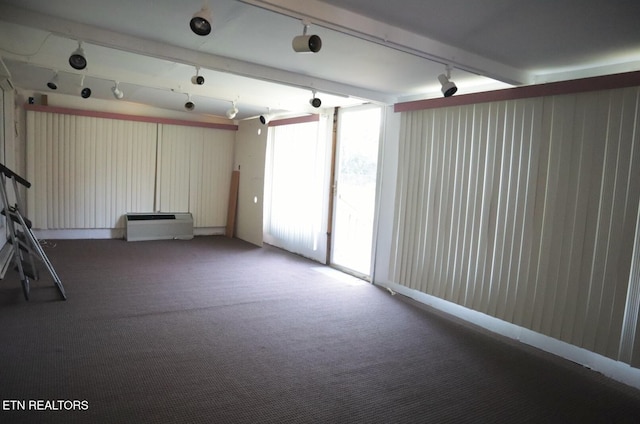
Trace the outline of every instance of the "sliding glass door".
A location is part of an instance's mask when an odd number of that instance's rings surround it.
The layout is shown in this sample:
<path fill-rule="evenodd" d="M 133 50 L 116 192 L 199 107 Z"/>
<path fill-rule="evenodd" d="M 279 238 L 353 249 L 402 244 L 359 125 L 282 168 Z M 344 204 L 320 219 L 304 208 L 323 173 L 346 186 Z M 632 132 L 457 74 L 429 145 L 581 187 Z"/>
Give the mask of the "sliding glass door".
<path fill-rule="evenodd" d="M 332 120 L 330 116 L 321 116 L 315 121 L 297 123 L 275 124 L 269 128 L 265 178 L 264 239 L 266 243 L 274 245 L 365 278 L 370 278 L 377 180 L 378 154 L 382 115 L 382 108 L 369 105 L 339 110 L 335 153 L 332 158 L 331 128 Z M 330 193 L 332 162 L 334 174 L 332 199 Z"/>
<path fill-rule="evenodd" d="M 378 149 L 380 136 L 382 111 L 380 107 L 368 105 L 354 108 L 340 109 L 338 117 L 338 130 L 334 187 L 334 207 L 332 224 L 331 264 L 363 277 L 370 278 L 377 176 Z"/>

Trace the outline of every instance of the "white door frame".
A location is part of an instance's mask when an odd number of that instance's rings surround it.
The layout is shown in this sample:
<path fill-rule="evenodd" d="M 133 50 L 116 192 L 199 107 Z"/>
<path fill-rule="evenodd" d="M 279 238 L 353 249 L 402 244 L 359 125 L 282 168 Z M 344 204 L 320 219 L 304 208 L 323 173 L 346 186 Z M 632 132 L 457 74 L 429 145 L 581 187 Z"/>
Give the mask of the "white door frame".
<path fill-rule="evenodd" d="M 377 224 L 379 204 L 379 196 L 381 184 L 380 180 L 381 172 L 381 159 L 384 129 L 385 109 L 382 105 L 369 104 L 345 108 L 341 108 L 338 110 L 334 158 L 335 170 L 332 176 L 332 198 L 331 213 L 332 221 L 331 225 L 330 254 L 328 260 L 329 265 L 340 270 L 358 277 L 369 281 L 373 281 L 373 271 L 375 268 L 375 260 Z M 341 265 L 334 263 L 335 244 L 336 240 L 335 234 L 336 228 L 335 221 L 338 203 L 337 198 L 340 189 L 338 179 L 340 174 L 338 169 L 340 162 L 340 149 L 342 129 L 342 117 L 344 113 L 363 111 L 371 109 L 380 109 L 380 121 L 376 176 L 375 200 L 374 205 L 372 229 L 372 241 L 370 255 L 371 261 L 368 274 L 364 274 Z"/>

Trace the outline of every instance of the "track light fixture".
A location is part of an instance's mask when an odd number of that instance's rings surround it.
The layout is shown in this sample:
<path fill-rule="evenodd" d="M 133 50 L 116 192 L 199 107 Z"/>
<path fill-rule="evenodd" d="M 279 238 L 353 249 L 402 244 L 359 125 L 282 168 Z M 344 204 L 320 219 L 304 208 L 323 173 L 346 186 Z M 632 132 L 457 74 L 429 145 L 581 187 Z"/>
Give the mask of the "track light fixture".
<path fill-rule="evenodd" d="M 305 53 L 311 52 L 316 53 L 321 50 L 322 44 L 321 38 L 317 35 L 307 35 L 307 32 L 309 24 L 303 21 L 304 28 L 303 35 L 294 37 L 292 41 L 292 45 L 294 52 Z"/>
<path fill-rule="evenodd" d="M 210 34 L 212 27 L 211 23 L 212 19 L 211 11 L 207 5 L 204 5 L 201 10 L 194 14 L 190 22 L 190 27 L 193 32 L 198 35 L 203 36 Z"/>
<path fill-rule="evenodd" d="M 115 84 L 113 88 L 112 86 L 112 91 L 115 98 L 118 99 L 123 99 L 124 95 L 123 91 L 119 89 L 119 82 L 115 80 Z"/>
<path fill-rule="evenodd" d="M 54 75 L 47 83 L 47 87 L 52 90 L 57 90 L 58 86 L 58 75 L 57 70 L 54 74 Z"/>
<path fill-rule="evenodd" d="M 84 81 L 85 77 L 86 76 L 82 75 L 80 86 L 81 88 L 80 93 L 81 97 L 85 99 L 90 97 L 92 93 L 92 90 L 88 87 L 84 87 Z"/>
<path fill-rule="evenodd" d="M 316 91 L 313 91 L 313 96 L 309 101 L 310 104 L 315 108 L 319 108 L 321 105 L 321 99 L 317 98 L 316 95 Z"/>
<path fill-rule="evenodd" d="M 265 115 L 260 115 L 259 119 L 261 123 L 261 124 L 266 125 L 270 122 L 271 118 L 269 114 L 270 113 L 270 109 L 268 107 L 267 112 L 267 114 Z"/>
<path fill-rule="evenodd" d="M 232 106 L 228 111 L 227 109 L 226 115 L 228 119 L 234 119 L 237 114 L 239 111 L 236 105 L 236 102 L 234 101 L 232 102 Z"/>
<path fill-rule="evenodd" d="M 196 68 L 196 75 L 194 75 L 191 79 L 192 84 L 197 85 L 203 85 L 205 81 L 205 79 L 203 76 L 199 75 L 200 68 L 198 65 Z"/>
<path fill-rule="evenodd" d="M 68 61 L 71 67 L 77 70 L 81 70 L 86 68 L 87 62 L 82 47 L 82 43 L 80 40 L 78 43 L 78 47 L 70 56 Z"/>
<path fill-rule="evenodd" d="M 446 67 L 446 74 L 439 74 L 438 79 L 441 84 L 441 90 L 445 98 L 446 97 L 450 97 L 454 95 L 457 91 L 457 87 L 454 82 L 450 81 L 450 76 L 451 68 L 448 64 Z"/>
<path fill-rule="evenodd" d="M 190 94 L 187 94 L 188 98 L 186 103 L 184 105 L 185 109 L 189 111 L 190 111 L 194 110 L 195 106 L 196 105 L 192 102 Z"/>

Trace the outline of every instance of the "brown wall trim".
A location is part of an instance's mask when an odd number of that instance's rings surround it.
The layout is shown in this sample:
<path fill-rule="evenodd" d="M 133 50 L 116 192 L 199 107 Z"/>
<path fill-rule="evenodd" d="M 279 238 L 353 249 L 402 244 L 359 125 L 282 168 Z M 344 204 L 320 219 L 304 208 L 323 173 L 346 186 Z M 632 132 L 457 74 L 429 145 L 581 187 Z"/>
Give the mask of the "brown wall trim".
<path fill-rule="evenodd" d="M 526 86 L 505 89 L 443 98 L 437 98 L 394 104 L 394 112 L 402 112 L 454 106 L 528 98 L 569 94 L 584 92 L 640 86 L 640 71 L 573 80 Z"/>
<path fill-rule="evenodd" d="M 268 122 L 270 127 L 274 126 L 287 125 L 296 124 L 300 123 L 315 122 L 319 121 L 319 115 L 315 114 L 308 115 L 299 117 L 280 119 Z"/>
<path fill-rule="evenodd" d="M 25 110 L 54 113 L 81 116 L 141 122 L 188 126 L 237 131 L 239 126 L 232 124 L 210 123 L 204 122 L 190 121 L 175 119 L 122 114 L 87 110 L 81 110 L 69 108 L 30 104 L 24 104 Z"/>

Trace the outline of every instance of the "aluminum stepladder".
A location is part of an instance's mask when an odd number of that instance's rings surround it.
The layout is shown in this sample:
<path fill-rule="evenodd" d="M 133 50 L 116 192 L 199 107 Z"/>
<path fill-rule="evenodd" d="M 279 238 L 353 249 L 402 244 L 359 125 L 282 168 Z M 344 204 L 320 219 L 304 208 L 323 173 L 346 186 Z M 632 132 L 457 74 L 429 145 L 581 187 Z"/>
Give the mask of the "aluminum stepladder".
<path fill-rule="evenodd" d="M 6 216 L 6 220 L 12 259 L 20 276 L 23 292 L 25 299 L 29 301 L 30 287 L 29 278 L 39 279 L 34 257 L 44 263 L 56 286 L 62 299 L 66 301 L 66 294 L 62 283 L 56 272 L 31 228 L 31 221 L 22 215 L 22 205 L 18 188 L 18 183 L 28 188 L 32 185 L 29 182 L 0 163 L 0 194 L 2 198 L 3 206 L 2 214 Z M 16 202 L 13 206 L 10 205 L 7 190 L 8 181 L 11 181 Z"/>

